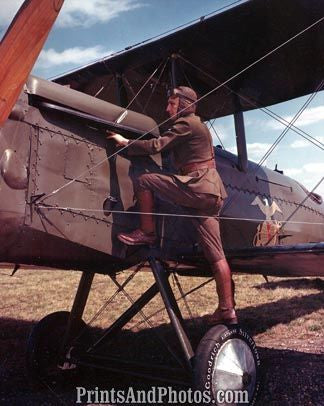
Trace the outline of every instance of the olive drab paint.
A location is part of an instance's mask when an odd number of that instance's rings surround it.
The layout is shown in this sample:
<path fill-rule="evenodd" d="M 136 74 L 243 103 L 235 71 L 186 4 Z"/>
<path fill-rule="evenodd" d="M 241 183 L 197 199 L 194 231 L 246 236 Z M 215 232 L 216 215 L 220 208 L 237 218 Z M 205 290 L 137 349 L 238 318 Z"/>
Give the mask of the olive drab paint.
<path fill-rule="evenodd" d="M 150 110 L 155 120 L 147 115 L 106 100 L 104 91 L 98 99 L 93 83 L 78 83 L 75 90 L 67 82 L 83 75 L 82 68 L 79 76 L 63 77 L 57 80 L 60 84 L 29 76 L 23 90 L 18 94 L 7 120 L 7 107 L 2 110 L 4 122 L 0 132 L 0 249 L 1 261 L 106 273 L 127 268 L 147 258 L 148 248 L 126 247 L 116 237 L 119 232 L 135 229 L 139 220 L 137 203 L 134 197 L 134 181 L 141 173 L 172 170 L 172 160 L 167 154 L 148 157 L 129 157 L 126 150 L 118 152 L 113 142 L 106 139 L 106 130 L 117 131 L 131 139 L 159 137 L 160 131 L 154 111 Z M 228 196 L 221 214 L 221 232 L 225 252 L 233 270 L 246 272 L 285 276 L 323 275 L 324 233 L 324 209 L 322 199 L 314 194 L 309 194 L 299 183 L 280 173 L 248 161 L 243 170 L 236 155 L 216 147 L 214 152 L 218 171 L 224 183 Z M 156 219 L 159 238 L 159 256 L 165 261 L 175 261 L 183 265 L 190 264 L 193 274 L 208 273 L 191 221 L 184 209 L 156 198 Z M 280 98 L 295 97 L 310 90 L 312 83 L 307 83 L 307 87 L 292 92 L 291 87 Z M 165 95 L 159 87 L 158 97 L 152 99 L 152 103 L 161 110 Z M 249 3 L 229 11 L 224 18 L 239 13 L 246 7 L 248 11 L 254 5 Z M 94 73 L 98 69 L 98 86 L 103 76 L 100 65 L 94 65 Z M 116 65 L 124 55 L 118 55 L 111 62 L 112 72 Z M 22 68 L 21 78 L 31 68 L 27 65 Z M 315 16 L 320 6 L 312 2 Z M 293 4 L 297 11 L 303 0 Z M 18 17 L 12 25 L 13 30 L 20 21 Z M 175 45 L 183 37 L 175 36 Z M 212 110 L 209 106 L 206 110 L 206 118 Z M 142 47 L 156 47 L 155 42 Z M 242 111 L 247 107 L 241 99 Z M 117 94 L 114 101 L 123 99 Z M 59 8 L 62 2 L 53 2 Z M 134 62 L 138 56 L 136 51 L 134 55 Z M 257 7 L 256 12 L 265 12 Z M 298 76 L 293 79 L 299 84 Z M 206 27 L 214 21 L 208 21 Z"/>

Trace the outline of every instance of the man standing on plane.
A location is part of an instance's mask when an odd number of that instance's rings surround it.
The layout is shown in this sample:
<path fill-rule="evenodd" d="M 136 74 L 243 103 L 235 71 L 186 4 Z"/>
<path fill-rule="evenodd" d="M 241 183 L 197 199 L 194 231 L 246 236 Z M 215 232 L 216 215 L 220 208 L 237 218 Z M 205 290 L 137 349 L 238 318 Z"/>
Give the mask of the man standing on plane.
<path fill-rule="evenodd" d="M 188 87 L 180 86 L 173 90 L 169 97 L 166 111 L 174 124 L 158 139 L 130 141 L 119 134 L 109 133 L 107 139 L 112 139 L 120 146 L 127 146 L 127 152 L 129 156 L 137 156 L 152 155 L 161 151 L 172 150 L 177 174 L 170 174 L 150 173 L 141 175 L 137 180 L 136 194 L 140 211 L 140 228 L 130 233 L 122 233 L 118 235 L 119 240 L 128 245 L 152 245 L 156 241 L 155 224 L 152 213 L 154 209 L 154 193 L 158 193 L 161 197 L 178 205 L 190 208 L 197 217 L 192 220 L 197 230 L 201 246 L 215 278 L 219 304 L 215 312 L 207 317 L 207 321 L 210 325 L 222 323 L 233 324 L 237 323 L 231 273 L 228 263 L 224 255 L 220 234 L 218 214 L 227 195 L 221 179 L 216 169 L 212 137 L 207 127 L 195 113 L 196 109 L 197 95 L 194 90 Z"/>

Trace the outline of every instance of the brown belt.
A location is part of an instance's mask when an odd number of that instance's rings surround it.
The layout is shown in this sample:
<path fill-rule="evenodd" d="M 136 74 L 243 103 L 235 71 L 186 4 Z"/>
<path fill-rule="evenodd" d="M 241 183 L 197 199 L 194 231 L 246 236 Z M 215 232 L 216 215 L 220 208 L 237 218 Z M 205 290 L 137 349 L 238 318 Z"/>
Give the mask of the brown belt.
<path fill-rule="evenodd" d="M 195 162 L 189 163 L 183 166 L 179 169 L 179 173 L 182 175 L 186 175 L 189 173 L 202 169 L 212 169 L 216 168 L 215 160 L 213 159 L 209 160 L 200 162 Z"/>

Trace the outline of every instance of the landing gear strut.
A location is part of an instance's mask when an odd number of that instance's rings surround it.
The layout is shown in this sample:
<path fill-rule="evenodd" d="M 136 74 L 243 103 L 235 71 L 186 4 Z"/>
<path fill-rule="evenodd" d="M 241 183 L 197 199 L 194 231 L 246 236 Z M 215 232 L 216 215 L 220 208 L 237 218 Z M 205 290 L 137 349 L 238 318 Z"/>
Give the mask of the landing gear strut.
<path fill-rule="evenodd" d="M 170 274 L 176 270 L 168 269 L 153 256 L 148 260 L 156 281 L 137 300 L 131 301 L 131 305 L 94 343 L 90 343 L 85 323 L 81 319 L 91 286 L 93 275 L 83 274 L 71 313 L 59 312 L 48 315 L 36 325 L 29 339 L 28 352 L 28 367 L 33 376 L 53 380 L 58 372 L 73 371 L 74 367 L 84 366 L 103 369 L 116 373 L 122 372 L 141 378 L 149 378 L 157 382 L 169 382 L 180 385 L 193 385 L 196 390 L 204 394 L 204 404 L 217 405 L 230 404 L 254 405 L 259 391 L 260 383 L 260 359 L 254 341 L 240 325 L 219 325 L 210 329 L 202 339 L 195 352 L 189 339 L 183 319 L 169 281 Z M 172 349 L 163 337 L 158 337 L 177 361 L 178 367 L 170 367 L 162 364 L 156 365 L 140 363 L 134 360 L 124 360 L 104 354 L 102 350 L 104 344 L 115 339 L 116 334 L 138 313 L 144 314 L 141 310 L 160 292 L 183 356 Z M 132 277 L 131 275 L 123 285 L 117 283 L 118 289 L 121 293 L 124 287 Z"/>

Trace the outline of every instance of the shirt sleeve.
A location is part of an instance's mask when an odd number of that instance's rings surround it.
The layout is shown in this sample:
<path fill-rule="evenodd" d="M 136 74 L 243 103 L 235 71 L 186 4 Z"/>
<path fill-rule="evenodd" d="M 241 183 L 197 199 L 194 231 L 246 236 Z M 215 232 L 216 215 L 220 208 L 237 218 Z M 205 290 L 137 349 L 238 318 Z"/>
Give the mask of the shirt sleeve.
<path fill-rule="evenodd" d="M 191 130 L 188 122 L 182 119 L 178 119 L 171 128 L 166 131 L 161 137 L 149 140 L 142 140 L 130 141 L 127 147 L 127 151 L 128 155 L 132 156 L 141 155 L 153 155 L 162 151 L 170 150 L 176 146 L 183 141 L 183 137 L 191 134 Z"/>

